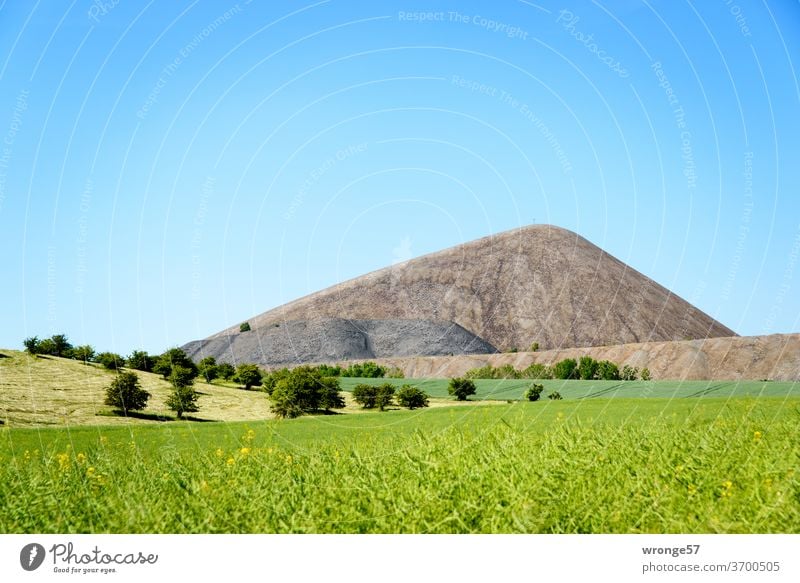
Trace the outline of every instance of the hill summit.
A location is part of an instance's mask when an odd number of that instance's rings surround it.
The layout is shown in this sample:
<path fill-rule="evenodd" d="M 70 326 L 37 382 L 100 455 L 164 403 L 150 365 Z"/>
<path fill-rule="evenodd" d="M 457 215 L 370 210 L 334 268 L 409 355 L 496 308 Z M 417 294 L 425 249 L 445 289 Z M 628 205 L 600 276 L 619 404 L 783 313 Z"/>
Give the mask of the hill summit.
<path fill-rule="evenodd" d="M 543 349 L 736 336 L 734 332 L 682 299 L 573 232 L 550 225 L 533 225 L 493 235 L 397 264 L 333 286 L 248 319 L 253 330 L 240 334 L 238 325 L 222 331 L 205 340 L 186 345 L 196 355 L 212 354 L 227 360 L 237 360 L 236 346 L 248 336 L 250 345 L 269 330 L 291 323 L 300 336 L 295 339 L 299 345 L 309 344 L 301 335 L 330 329 L 333 321 L 358 321 L 355 327 L 364 333 L 354 343 L 365 348 L 352 358 L 457 353 L 492 352 L 496 350 L 527 350 L 535 342 Z M 338 357 L 311 349 L 294 362 L 323 361 Z M 276 364 L 264 350 L 259 359 L 250 346 L 249 359 L 264 364 Z M 405 341 L 383 341 L 383 335 L 396 336 L 403 333 Z M 384 346 L 377 353 L 369 346 Z"/>

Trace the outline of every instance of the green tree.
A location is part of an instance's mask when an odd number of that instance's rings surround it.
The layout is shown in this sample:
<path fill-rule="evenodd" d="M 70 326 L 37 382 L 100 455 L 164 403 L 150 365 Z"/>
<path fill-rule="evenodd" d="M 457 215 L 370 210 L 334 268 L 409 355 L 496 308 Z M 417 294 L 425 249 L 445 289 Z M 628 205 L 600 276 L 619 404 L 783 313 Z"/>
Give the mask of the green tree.
<path fill-rule="evenodd" d="M 345 401 L 340 392 L 340 384 L 337 377 L 329 376 L 318 376 L 319 407 L 326 411 L 333 409 L 340 409 L 345 407 Z"/>
<path fill-rule="evenodd" d="M 240 325 L 240 332 L 247 332 L 251 330 L 251 326 L 250 326 L 249 322 L 245 322 L 241 324 Z"/>
<path fill-rule="evenodd" d="M 564 380 L 577 378 L 579 373 L 578 372 L 577 363 L 574 359 L 568 358 L 560 361 L 553 365 L 552 370 L 554 378 Z"/>
<path fill-rule="evenodd" d="M 95 360 L 107 369 L 112 370 L 117 370 L 123 367 L 125 364 L 124 358 L 118 354 L 110 352 L 102 352 L 96 356 Z"/>
<path fill-rule="evenodd" d="M 619 367 L 614 363 L 608 360 L 598 361 L 596 377 L 601 380 L 620 380 Z"/>
<path fill-rule="evenodd" d="M 352 388 L 352 393 L 353 399 L 365 409 L 370 409 L 375 407 L 377 396 L 377 387 L 370 385 L 361 383 Z"/>
<path fill-rule="evenodd" d="M 533 363 L 521 372 L 521 378 L 532 379 L 553 379 L 553 374 L 549 367 L 543 364 L 537 363 Z"/>
<path fill-rule="evenodd" d="M 339 380 L 334 377 L 322 377 L 316 369 L 308 366 L 302 366 L 291 370 L 276 382 L 270 396 L 272 410 L 277 416 L 282 417 L 294 418 L 304 413 L 323 409 L 340 408 L 344 406 L 344 402 L 339 393 Z"/>
<path fill-rule="evenodd" d="M 527 389 L 525 394 L 525 398 L 530 401 L 538 401 L 540 398 L 540 396 L 544 389 L 543 385 L 534 383 Z"/>
<path fill-rule="evenodd" d="M 196 375 L 196 371 L 180 365 L 172 365 L 168 380 L 173 385 L 173 389 L 166 401 L 167 407 L 176 412 L 178 419 L 182 418 L 184 413 L 200 411 L 197 403 L 198 395 L 193 386 L 194 379 Z"/>
<path fill-rule="evenodd" d="M 641 380 L 646 381 L 652 380 L 651 379 L 651 374 L 649 368 L 643 368 L 641 372 Z"/>
<path fill-rule="evenodd" d="M 397 392 L 396 396 L 398 404 L 403 407 L 410 409 L 420 408 L 429 406 L 428 394 L 416 387 L 406 384 L 405 383 Z"/>
<path fill-rule="evenodd" d="M 263 377 L 262 382 L 263 390 L 271 395 L 278 381 L 289 377 L 291 373 L 290 369 L 286 368 L 282 368 L 271 371 Z"/>
<path fill-rule="evenodd" d="M 138 376 L 132 372 L 122 372 L 117 375 L 106 390 L 105 404 L 113 407 L 117 410 L 126 413 L 129 411 L 139 411 L 145 408 L 150 397 L 150 393 L 140 387 Z"/>
<path fill-rule="evenodd" d="M 54 356 L 67 358 L 71 357 L 72 346 L 69 342 L 67 336 L 63 334 L 56 334 L 51 337 L 53 344 L 53 350 L 51 354 Z"/>
<path fill-rule="evenodd" d="M 500 379 L 517 379 L 521 376 L 520 372 L 515 369 L 513 365 L 509 364 L 504 364 L 494 370 L 493 378 Z"/>
<path fill-rule="evenodd" d="M 236 370 L 236 374 L 233 380 L 243 385 L 246 390 L 250 390 L 254 386 L 260 386 L 262 383 L 262 373 L 256 364 L 240 364 Z"/>
<path fill-rule="evenodd" d="M 127 358 L 127 364 L 128 368 L 134 369 L 147 372 L 151 372 L 155 363 L 155 358 L 151 356 L 145 351 L 134 350 Z"/>
<path fill-rule="evenodd" d="M 562 400 L 562 397 L 558 391 L 553 391 L 552 393 L 548 394 L 548 399 L 553 400 Z"/>
<path fill-rule="evenodd" d="M 92 346 L 87 344 L 75 347 L 72 351 L 72 357 L 82 362 L 86 364 L 94 359 L 95 354 L 95 350 Z"/>
<path fill-rule="evenodd" d="M 376 394 L 376 399 L 375 403 L 380 411 L 384 411 L 386 407 L 390 406 L 393 402 L 395 391 L 395 386 L 389 383 L 384 383 L 377 387 Z"/>
<path fill-rule="evenodd" d="M 219 376 L 219 369 L 213 356 L 209 356 L 200 360 L 197 366 L 199 375 L 207 382 L 209 383 Z"/>
<path fill-rule="evenodd" d="M 217 367 L 217 372 L 218 378 L 221 378 L 227 380 L 231 379 L 235 374 L 235 369 L 232 364 L 228 363 L 220 363 Z"/>
<path fill-rule="evenodd" d="M 461 378 L 451 378 L 448 387 L 448 393 L 455 396 L 458 401 L 465 401 L 469 395 L 473 395 L 476 394 L 476 388 L 474 383 L 471 379 Z"/>
<path fill-rule="evenodd" d="M 188 369 L 192 372 L 194 378 L 198 375 L 197 367 L 191 359 L 186 354 L 182 349 L 175 347 L 168 350 L 158 357 L 153 368 L 154 373 L 161 374 L 166 380 L 171 373 L 171 369 L 176 366 Z"/>
<path fill-rule="evenodd" d="M 598 365 L 596 360 L 589 356 L 584 356 L 580 358 L 578 365 L 578 373 L 581 380 L 593 380 L 597 371 Z"/>
<path fill-rule="evenodd" d="M 637 379 L 639 372 L 638 368 L 628 365 L 624 365 L 620 374 L 621 380 L 626 381 L 634 381 Z"/>
<path fill-rule="evenodd" d="M 29 354 L 34 356 L 40 353 L 40 342 L 37 336 L 26 338 L 23 342 L 24 347 Z"/>
<path fill-rule="evenodd" d="M 38 354 L 49 355 L 54 355 L 56 351 L 56 347 L 55 344 L 51 338 L 45 338 L 40 341 L 38 345 Z"/>

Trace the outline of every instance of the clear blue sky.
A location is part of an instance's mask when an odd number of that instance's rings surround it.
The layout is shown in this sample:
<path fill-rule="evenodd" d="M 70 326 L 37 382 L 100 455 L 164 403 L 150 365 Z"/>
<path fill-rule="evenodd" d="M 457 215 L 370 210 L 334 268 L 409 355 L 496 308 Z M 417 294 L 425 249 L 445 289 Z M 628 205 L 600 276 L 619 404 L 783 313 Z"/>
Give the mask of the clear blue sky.
<path fill-rule="evenodd" d="M 554 224 L 574 230 L 744 335 L 800 330 L 800 3 L 751 1 L 479 2 L 153 2 L 77 0 L 73 2 L 0 2 L 0 244 L 4 277 L 0 293 L 0 346 L 20 348 L 23 337 L 66 332 L 72 341 L 124 353 L 138 347 L 154 352 L 206 335 L 289 300 L 392 263 L 533 222 Z"/>

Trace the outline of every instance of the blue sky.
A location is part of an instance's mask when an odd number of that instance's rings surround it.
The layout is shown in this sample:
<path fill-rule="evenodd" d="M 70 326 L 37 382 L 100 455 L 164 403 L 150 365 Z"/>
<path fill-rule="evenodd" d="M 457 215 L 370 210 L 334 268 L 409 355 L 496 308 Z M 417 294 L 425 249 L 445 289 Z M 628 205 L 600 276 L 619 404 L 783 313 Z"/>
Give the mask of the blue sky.
<path fill-rule="evenodd" d="M 123 353 L 139 347 L 154 352 L 206 335 L 292 299 L 392 263 L 533 222 L 554 224 L 574 230 L 744 335 L 800 331 L 800 87 L 800 4 L 796 2 L 522 2 L 143 2 L 78 1 L 58 3 L 0 3 L 0 234 L 5 280 L 0 292 L 0 346 L 20 348 L 23 337 L 66 332 L 73 341 Z"/>

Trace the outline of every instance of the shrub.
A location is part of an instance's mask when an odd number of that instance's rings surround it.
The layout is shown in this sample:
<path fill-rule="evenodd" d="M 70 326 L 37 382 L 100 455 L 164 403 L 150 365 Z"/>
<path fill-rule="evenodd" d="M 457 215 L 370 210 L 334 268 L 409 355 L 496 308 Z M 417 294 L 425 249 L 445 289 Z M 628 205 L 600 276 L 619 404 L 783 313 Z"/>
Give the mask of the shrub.
<path fill-rule="evenodd" d="M 553 400 L 562 400 L 562 397 L 558 391 L 553 391 L 552 393 L 548 394 L 548 399 Z"/>
<path fill-rule="evenodd" d="M 251 326 L 250 326 L 249 322 L 245 322 L 239 325 L 240 332 L 246 332 L 251 330 Z"/>
<path fill-rule="evenodd" d="M 147 372 L 151 372 L 155 363 L 155 358 L 151 356 L 145 351 L 134 350 L 127 359 L 127 367 L 134 369 Z"/>
<path fill-rule="evenodd" d="M 205 379 L 205 381 L 209 383 L 219 376 L 219 369 L 216 363 L 216 359 L 211 355 L 200 360 L 197 366 L 199 375 Z"/>
<path fill-rule="evenodd" d="M 217 365 L 217 377 L 227 380 L 231 379 L 235 374 L 235 369 L 232 364 L 228 363 L 222 363 Z"/>
<path fill-rule="evenodd" d="M 652 380 L 651 379 L 651 374 L 648 367 L 647 369 L 646 367 L 642 369 L 641 374 L 641 380 L 646 381 Z"/>
<path fill-rule="evenodd" d="M 86 364 L 91 361 L 92 361 L 95 355 L 95 351 L 93 347 L 87 344 L 88 345 L 84 345 L 76 347 L 72 350 L 72 357 Z"/>
<path fill-rule="evenodd" d="M 451 378 L 448 387 L 448 393 L 455 396 L 458 401 L 465 401 L 469 395 L 473 395 L 476 394 L 476 388 L 474 382 L 468 378 Z"/>
<path fill-rule="evenodd" d="M 552 370 L 554 378 L 563 380 L 570 379 L 575 379 L 578 375 L 577 362 L 573 359 L 568 358 L 558 362 L 552 367 Z"/>
<path fill-rule="evenodd" d="M 632 367 L 629 365 L 625 365 L 622 369 L 620 376 L 621 376 L 621 380 L 626 381 L 635 381 L 637 378 L 639 373 L 638 368 Z"/>
<path fill-rule="evenodd" d="M 123 367 L 125 363 L 124 358 L 119 354 L 108 352 L 104 352 L 96 355 L 96 361 L 109 370 L 117 370 Z"/>
<path fill-rule="evenodd" d="M 386 370 L 385 368 L 372 361 L 368 361 L 363 363 L 354 363 L 346 369 L 342 371 L 341 376 L 356 378 L 380 378 L 384 377 Z"/>
<path fill-rule="evenodd" d="M 403 370 L 398 367 L 391 367 L 386 370 L 385 377 L 388 378 L 402 379 L 406 377 L 405 376 Z"/>
<path fill-rule="evenodd" d="M 581 380 L 591 380 L 595 378 L 598 366 L 598 362 L 590 356 L 584 356 L 580 358 L 578 365 L 578 371 Z"/>
<path fill-rule="evenodd" d="M 526 368 L 520 374 L 521 378 L 534 379 L 552 379 L 553 375 L 552 370 L 548 366 L 538 363 L 533 363 Z"/>
<path fill-rule="evenodd" d="M 172 410 L 176 412 L 178 419 L 182 418 L 184 413 L 189 412 L 196 412 L 200 409 L 197 404 L 198 395 L 193 386 L 194 379 L 196 375 L 196 371 L 186 367 L 174 364 L 168 377 L 169 382 L 173 385 L 173 390 L 166 401 L 166 405 Z"/>
<path fill-rule="evenodd" d="M 490 379 L 495 378 L 494 376 L 495 368 L 490 364 L 478 368 L 474 368 L 467 371 L 464 376 L 469 379 Z"/>
<path fill-rule="evenodd" d="M 245 390 L 249 390 L 254 386 L 260 386 L 262 383 L 262 373 L 256 364 L 240 364 L 236 370 L 236 374 L 233 378 L 234 381 L 244 385 Z"/>
<path fill-rule="evenodd" d="M 334 366 L 326 364 L 322 364 L 317 367 L 319 374 L 323 377 L 338 377 L 342 375 L 342 368 L 337 365 Z"/>
<path fill-rule="evenodd" d="M 145 408 L 150 397 L 150 393 L 140 387 L 138 376 L 132 372 L 123 372 L 118 374 L 106 390 L 105 404 L 125 413 L 129 411 L 139 411 Z"/>
<path fill-rule="evenodd" d="M 520 372 L 515 369 L 512 364 L 504 364 L 494 370 L 494 379 L 517 379 L 521 376 Z"/>
<path fill-rule="evenodd" d="M 544 389 L 543 385 L 533 383 L 527 390 L 524 396 L 527 400 L 532 401 L 538 401 L 540 398 L 540 396 Z"/>
<path fill-rule="evenodd" d="M 599 361 L 598 363 L 596 378 L 602 380 L 620 380 L 619 368 L 616 364 L 607 360 Z"/>
<path fill-rule="evenodd" d="M 530 352 L 534 352 L 538 351 L 540 346 L 538 342 L 533 342 L 530 347 L 529 350 Z"/>
<path fill-rule="evenodd" d="M 406 384 L 405 383 L 397 392 L 396 396 L 398 404 L 403 407 L 410 409 L 420 408 L 429 406 L 429 399 L 427 394 L 417 387 Z"/>
<path fill-rule="evenodd" d="M 270 395 L 272 411 L 279 417 L 294 418 L 306 412 L 322 409 L 340 408 L 344 406 L 344 401 L 339 393 L 339 381 L 334 377 L 321 377 L 317 369 L 307 366 L 302 366 L 281 374 L 282 378 L 276 381 Z"/>

